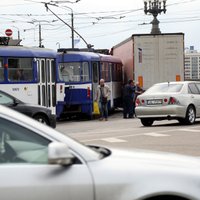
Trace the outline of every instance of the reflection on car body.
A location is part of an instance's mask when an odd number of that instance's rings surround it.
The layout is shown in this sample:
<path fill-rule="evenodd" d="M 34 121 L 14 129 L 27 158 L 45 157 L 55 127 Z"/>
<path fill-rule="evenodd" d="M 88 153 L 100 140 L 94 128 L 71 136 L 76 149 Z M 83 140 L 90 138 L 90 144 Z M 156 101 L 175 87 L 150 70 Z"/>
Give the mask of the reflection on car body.
<path fill-rule="evenodd" d="M 200 200 L 200 192 L 199 188 L 200 182 L 200 160 L 195 158 L 164 153 L 149 152 L 141 150 L 125 151 L 114 149 L 108 149 L 103 147 L 93 146 L 87 147 L 60 133 L 53 129 L 8 108 L 0 105 L 0 178 L 1 176 L 0 189 L 1 199 L 6 200 L 25 200 L 29 199 L 36 200 L 40 199 L 47 200 L 121 200 L 127 199 L 132 200 Z"/>
<path fill-rule="evenodd" d="M 141 123 L 145 126 L 151 126 L 155 120 L 173 119 L 177 119 L 181 124 L 193 124 L 195 121 L 195 119 L 200 117 L 200 82 L 194 81 L 187 81 L 183 82 L 173 82 L 159 83 L 154 85 L 136 99 L 136 107 L 135 111 L 137 117 L 141 119 Z"/>

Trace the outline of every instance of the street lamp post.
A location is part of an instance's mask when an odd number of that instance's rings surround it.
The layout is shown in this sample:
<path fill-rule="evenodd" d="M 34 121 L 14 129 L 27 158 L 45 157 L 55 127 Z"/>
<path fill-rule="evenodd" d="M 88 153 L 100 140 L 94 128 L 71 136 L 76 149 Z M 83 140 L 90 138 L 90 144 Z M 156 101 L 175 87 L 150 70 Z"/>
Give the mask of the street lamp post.
<path fill-rule="evenodd" d="M 18 36 L 18 40 L 20 40 L 20 31 L 18 27 L 15 26 L 11 26 L 17 29 Z"/>
<path fill-rule="evenodd" d="M 71 13 L 70 16 L 71 14 L 71 33 L 72 45 L 72 49 L 74 49 L 74 13 L 72 8 L 68 6 L 62 6 L 65 8 L 70 9 Z M 56 4 L 63 3 L 73 3 L 71 4 L 79 2 L 81 0 L 69 1 L 55 1 L 51 0 L 53 1 L 49 1 Z"/>
<path fill-rule="evenodd" d="M 42 39 L 43 41 L 42 36 L 42 27 L 43 25 L 54 26 L 50 23 L 55 22 L 55 20 L 51 21 L 43 20 L 37 20 L 33 19 L 32 21 L 28 22 L 29 23 L 34 25 L 35 23 L 39 23 L 35 25 L 34 28 L 24 29 L 24 32 L 30 30 L 34 30 L 34 38 L 35 36 L 35 31 L 36 27 L 40 27 L 37 29 L 39 29 L 38 33 L 39 47 L 42 48 L 45 46 L 43 45 L 42 44 Z M 47 23 L 42 23 L 42 22 L 46 22 Z"/>
<path fill-rule="evenodd" d="M 71 7 L 65 6 L 63 7 L 67 8 L 71 10 L 71 15 L 70 13 L 71 17 L 71 34 L 72 42 L 71 40 L 72 44 L 72 49 L 74 49 L 74 16 L 73 9 Z"/>
<path fill-rule="evenodd" d="M 159 20 L 157 18 L 158 14 L 161 14 L 162 12 L 166 13 L 166 0 L 144 0 L 144 10 L 145 14 L 149 14 L 148 13 L 152 14 L 154 18 L 152 22 L 151 21 L 152 27 L 151 34 L 161 34 L 161 32 L 159 26 Z"/>
<path fill-rule="evenodd" d="M 72 44 L 72 49 L 74 49 L 74 16 L 72 11 L 71 14 L 71 24 L 72 28 L 71 30 Z"/>
<path fill-rule="evenodd" d="M 70 9 L 71 11 L 71 18 L 72 16 L 71 20 L 72 22 L 71 26 L 67 23 L 54 12 L 48 7 L 48 5 L 57 6 L 56 4 L 41 2 L 44 3 L 45 7 L 46 7 L 47 11 L 49 11 L 61 21 L 71 29 L 72 33 L 72 48 L 74 48 L 74 33 L 76 33 L 83 41 L 87 46 L 88 49 L 90 49 L 94 46 L 88 43 L 87 42 L 74 28 L 74 23 L 73 10 L 69 7 L 65 6 L 65 7 Z M 72 3 L 76 3 L 81 0 L 77 0 L 74 2 Z M 60 1 L 57 3 L 61 3 Z M 53 2 L 55 1 L 50 1 Z"/>

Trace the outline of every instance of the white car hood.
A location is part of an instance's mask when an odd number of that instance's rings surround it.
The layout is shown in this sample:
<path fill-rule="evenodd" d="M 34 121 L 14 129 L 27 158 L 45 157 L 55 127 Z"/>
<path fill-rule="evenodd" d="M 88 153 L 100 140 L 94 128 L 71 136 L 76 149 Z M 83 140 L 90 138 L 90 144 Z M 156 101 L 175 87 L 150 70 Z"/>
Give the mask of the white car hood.
<path fill-rule="evenodd" d="M 176 167 L 192 169 L 198 169 L 200 172 L 200 158 L 198 158 L 176 154 L 164 152 L 160 152 L 145 150 L 133 149 L 135 150 L 122 150 L 112 149 L 111 158 L 114 159 L 121 160 L 125 162 L 126 159 L 128 163 L 129 163 L 145 165 L 161 166 L 166 167 Z"/>
<path fill-rule="evenodd" d="M 183 194 L 180 196 L 187 197 L 190 199 L 199 199 L 200 193 L 199 189 L 200 181 L 200 159 L 168 153 L 154 152 L 138 150 L 130 151 L 112 149 L 111 155 L 99 161 L 89 163 L 89 166 L 92 172 L 96 186 L 96 195 L 102 197 L 99 199 L 106 199 L 106 194 L 112 199 L 118 200 L 131 199 L 144 199 L 147 197 L 162 193 L 169 194 Z"/>

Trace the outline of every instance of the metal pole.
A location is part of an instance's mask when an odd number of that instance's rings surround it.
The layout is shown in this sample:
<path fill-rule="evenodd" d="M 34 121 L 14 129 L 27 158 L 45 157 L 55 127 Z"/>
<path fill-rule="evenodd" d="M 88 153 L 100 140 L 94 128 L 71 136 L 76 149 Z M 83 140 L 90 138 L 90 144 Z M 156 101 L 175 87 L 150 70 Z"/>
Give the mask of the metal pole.
<path fill-rule="evenodd" d="M 42 47 L 42 43 L 41 32 L 41 24 L 39 22 L 39 47 L 41 48 Z"/>
<path fill-rule="evenodd" d="M 20 31 L 18 27 L 14 26 L 11 26 L 17 29 L 18 39 L 19 41 L 20 39 Z"/>
<path fill-rule="evenodd" d="M 72 44 L 72 49 L 74 49 L 74 17 L 72 9 L 71 12 L 72 10 L 71 15 L 71 28 L 72 26 L 71 30 Z"/>
<path fill-rule="evenodd" d="M 20 40 L 20 31 L 18 29 L 18 40 Z"/>

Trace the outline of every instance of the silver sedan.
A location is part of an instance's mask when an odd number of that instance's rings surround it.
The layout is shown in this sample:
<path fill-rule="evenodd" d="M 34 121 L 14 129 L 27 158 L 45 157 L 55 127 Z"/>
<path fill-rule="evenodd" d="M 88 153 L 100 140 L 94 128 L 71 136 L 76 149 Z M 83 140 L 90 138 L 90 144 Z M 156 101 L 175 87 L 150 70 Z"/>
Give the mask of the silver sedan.
<path fill-rule="evenodd" d="M 195 121 L 195 119 L 200 117 L 200 82 L 190 81 L 183 82 L 173 82 L 159 83 L 154 85 L 141 95 L 137 97 L 136 102 L 136 107 L 135 112 L 137 117 L 141 119 L 141 123 L 145 126 L 151 126 L 155 120 L 173 119 L 177 119 L 181 124 L 193 124 Z"/>
<path fill-rule="evenodd" d="M 141 151 L 124 151 L 109 149 L 103 147 L 93 146 L 87 147 L 58 132 L 57 131 L 21 114 L 0 105 L 0 194 L 2 200 L 96 200 L 200 200 L 200 160 L 195 158 L 175 155 L 164 153 L 160 153 Z"/>

